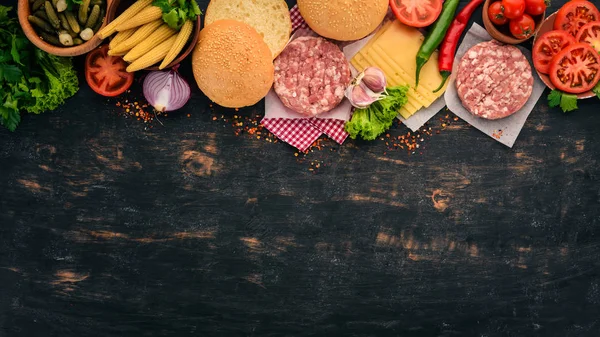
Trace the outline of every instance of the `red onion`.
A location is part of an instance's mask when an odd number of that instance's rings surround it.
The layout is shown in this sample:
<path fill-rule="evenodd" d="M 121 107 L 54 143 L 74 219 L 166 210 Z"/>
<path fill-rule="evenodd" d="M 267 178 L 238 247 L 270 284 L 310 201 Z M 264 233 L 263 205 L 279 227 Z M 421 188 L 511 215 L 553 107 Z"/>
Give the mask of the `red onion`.
<path fill-rule="evenodd" d="M 179 109 L 187 103 L 191 95 L 191 91 L 187 82 L 178 74 L 176 67 L 168 71 L 158 71 L 150 72 L 146 77 L 143 84 L 143 92 L 146 99 L 157 111 L 165 112 Z"/>

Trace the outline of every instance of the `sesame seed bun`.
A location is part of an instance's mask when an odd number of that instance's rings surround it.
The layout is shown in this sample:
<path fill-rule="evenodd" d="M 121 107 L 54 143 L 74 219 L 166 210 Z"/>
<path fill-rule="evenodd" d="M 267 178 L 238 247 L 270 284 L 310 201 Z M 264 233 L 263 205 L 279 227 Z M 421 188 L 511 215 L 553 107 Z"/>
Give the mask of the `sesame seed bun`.
<path fill-rule="evenodd" d="M 277 57 L 286 46 L 290 37 L 292 26 L 288 6 L 284 0 L 211 0 L 206 11 L 204 19 L 205 25 L 209 25 L 217 20 L 230 19 L 243 22 L 253 27 L 264 39 L 271 50 L 273 55 L 273 59 Z"/>
<path fill-rule="evenodd" d="M 297 0 L 298 7 L 304 19 L 313 31 L 324 37 L 341 41 L 349 41 L 361 39 L 375 30 L 383 20 L 388 10 L 389 0 L 384 0 Z"/>
<path fill-rule="evenodd" d="M 274 67 L 272 61 L 272 54 L 268 46 L 254 28 L 244 23 L 232 20 L 218 20 L 204 28 L 200 33 L 199 39 L 192 56 L 192 63 L 194 76 L 199 87 L 206 96 L 217 104 L 225 107 L 236 108 L 253 105 L 266 96 L 272 85 L 274 77 Z"/>

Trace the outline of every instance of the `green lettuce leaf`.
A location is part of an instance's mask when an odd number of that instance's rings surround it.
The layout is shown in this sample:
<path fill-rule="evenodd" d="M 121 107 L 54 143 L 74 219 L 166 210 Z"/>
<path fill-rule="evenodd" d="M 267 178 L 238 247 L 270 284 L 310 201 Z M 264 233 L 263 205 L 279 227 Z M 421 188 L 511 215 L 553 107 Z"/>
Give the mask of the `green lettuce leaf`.
<path fill-rule="evenodd" d="M 44 92 L 37 88 L 32 90 L 32 96 L 35 97 L 35 104 L 24 107 L 27 112 L 38 114 L 47 111 L 55 110 L 56 108 L 64 103 L 66 99 L 71 97 L 79 90 L 79 85 L 77 75 L 69 58 L 65 58 L 49 55 L 49 59 L 59 75 L 58 77 L 54 75 L 54 71 L 44 68 L 45 74 L 48 80 L 48 91 Z M 30 84 L 36 84 L 34 82 Z"/>
<path fill-rule="evenodd" d="M 409 87 L 407 86 L 387 87 L 387 95 L 382 99 L 374 102 L 368 107 L 364 109 L 356 109 L 353 114 L 351 120 L 345 124 L 345 129 L 351 138 L 355 139 L 359 136 L 365 140 L 374 140 L 392 126 L 393 122 L 397 115 L 399 109 L 408 101 L 407 94 Z"/>

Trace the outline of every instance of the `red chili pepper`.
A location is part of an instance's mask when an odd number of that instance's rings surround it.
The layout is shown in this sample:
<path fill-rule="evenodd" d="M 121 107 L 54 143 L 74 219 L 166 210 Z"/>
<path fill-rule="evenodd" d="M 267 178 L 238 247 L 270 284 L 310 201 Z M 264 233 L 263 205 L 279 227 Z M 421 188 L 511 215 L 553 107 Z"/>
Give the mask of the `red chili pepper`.
<path fill-rule="evenodd" d="M 451 73 L 452 69 L 456 50 L 460 39 L 468 23 L 471 16 L 477 7 L 482 4 L 485 0 L 471 0 L 458 14 L 454 19 L 448 30 L 440 47 L 438 61 L 439 70 L 443 80 L 439 88 L 437 88 L 434 92 L 441 90 Z"/>

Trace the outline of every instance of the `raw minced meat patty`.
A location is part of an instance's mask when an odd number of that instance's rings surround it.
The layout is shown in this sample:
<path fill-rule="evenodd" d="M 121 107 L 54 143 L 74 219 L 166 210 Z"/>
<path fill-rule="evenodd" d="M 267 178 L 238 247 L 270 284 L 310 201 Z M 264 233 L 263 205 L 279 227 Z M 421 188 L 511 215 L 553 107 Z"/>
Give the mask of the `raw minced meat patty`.
<path fill-rule="evenodd" d="M 344 97 L 344 92 L 351 79 L 351 74 L 348 62 L 339 47 L 323 38 L 315 37 L 301 37 L 289 43 L 282 53 L 276 58 L 274 64 L 275 68 L 274 89 L 285 106 L 301 114 L 309 116 L 315 116 L 321 113 L 329 111 L 338 105 Z"/>
<path fill-rule="evenodd" d="M 506 117 L 516 112 L 526 103 L 532 92 L 533 86 L 532 70 L 528 61 L 518 48 L 493 41 L 479 43 L 465 53 L 460 62 L 456 79 L 456 86 L 459 97 L 464 107 L 475 116 L 487 119 L 498 119 Z"/>

